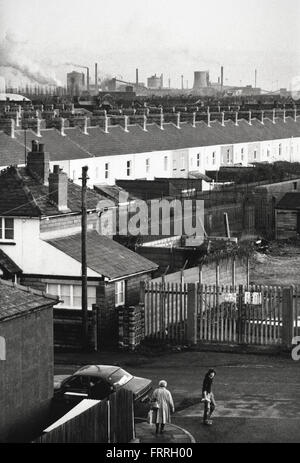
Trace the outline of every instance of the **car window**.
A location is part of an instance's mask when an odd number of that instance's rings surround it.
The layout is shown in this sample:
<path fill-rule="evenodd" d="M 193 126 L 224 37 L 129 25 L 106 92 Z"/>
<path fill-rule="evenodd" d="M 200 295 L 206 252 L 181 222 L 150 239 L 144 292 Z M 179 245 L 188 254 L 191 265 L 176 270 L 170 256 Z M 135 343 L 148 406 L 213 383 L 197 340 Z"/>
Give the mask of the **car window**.
<path fill-rule="evenodd" d="M 89 385 L 89 379 L 87 376 L 83 376 L 77 375 L 68 379 L 63 385 L 64 388 L 69 389 L 88 389 Z"/>
<path fill-rule="evenodd" d="M 113 392 L 113 388 L 111 384 L 109 384 L 106 380 L 98 378 L 92 377 L 90 379 L 90 398 L 92 399 L 96 399 L 101 400 L 106 398 Z"/>
<path fill-rule="evenodd" d="M 124 370 L 120 368 L 114 372 L 109 376 L 108 381 L 116 387 L 120 387 L 128 383 L 133 377 L 133 376 Z"/>

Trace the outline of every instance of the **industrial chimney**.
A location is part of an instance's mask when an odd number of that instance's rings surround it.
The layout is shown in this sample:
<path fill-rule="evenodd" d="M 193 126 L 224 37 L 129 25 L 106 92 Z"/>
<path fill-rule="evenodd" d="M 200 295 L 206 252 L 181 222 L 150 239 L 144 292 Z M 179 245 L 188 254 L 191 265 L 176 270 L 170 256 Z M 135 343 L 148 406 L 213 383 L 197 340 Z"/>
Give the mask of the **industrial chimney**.
<path fill-rule="evenodd" d="M 99 64 L 95 63 L 95 89 L 97 93 L 98 91 L 98 65 Z"/>
<path fill-rule="evenodd" d="M 139 80 L 139 71 L 137 67 L 136 72 L 136 92 L 138 90 Z"/>
<path fill-rule="evenodd" d="M 224 81 L 224 68 L 225 67 L 221 66 L 221 92 L 223 91 Z"/>
<path fill-rule="evenodd" d="M 89 69 L 87 66 L 86 70 L 87 68 L 87 92 L 91 91 L 90 90 L 89 82 L 90 84 L 89 75 Z"/>

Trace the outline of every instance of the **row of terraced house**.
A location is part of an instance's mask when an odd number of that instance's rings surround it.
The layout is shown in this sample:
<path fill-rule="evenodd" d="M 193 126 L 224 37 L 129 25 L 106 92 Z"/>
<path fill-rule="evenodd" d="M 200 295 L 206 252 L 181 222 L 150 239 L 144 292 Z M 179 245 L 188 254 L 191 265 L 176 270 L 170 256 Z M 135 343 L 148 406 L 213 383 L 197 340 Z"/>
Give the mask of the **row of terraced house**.
<path fill-rule="evenodd" d="M 18 129 L 13 119 L 4 125 L 0 135 L 0 169 L 12 165 L 25 165 L 27 153 L 30 149 L 32 140 L 36 140 L 45 145 L 51 167 L 57 163 L 74 183 L 80 183 L 82 165 L 87 165 L 89 169 L 89 186 L 100 183 L 115 184 L 116 179 L 144 179 L 151 180 L 155 178 L 202 178 L 206 171 L 217 170 L 224 166 L 240 165 L 245 166 L 260 162 L 288 161 L 293 162 L 300 162 L 300 119 L 295 109 L 293 117 L 284 113 L 279 118 L 274 111 L 273 116 L 257 118 L 252 118 L 250 111 L 248 117 L 240 119 L 237 112 L 234 120 L 211 120 L 209 115 L 207 121 L 196 121 L 196 115 L 191 122 L 182 122 L 178 113 L 175 122 L 165 123 L 163 113 L 157 123 L 147 123 L 147 117 L 143 117 L 141 124 L 129 124 L 127 116 L 121 117 L 120 125 L 109 125 L 109 117 L 103 117 L 101 125 L 89 127 L 86 117 L 80 127 L 67 127 L 67 119 L 59 118 L 57 128 L 42 128 L 41 120 L 37 119 L 35 128 L 26 130 Z M 202 189 L 209 189 L 208 185 L 204 180 Z"/>

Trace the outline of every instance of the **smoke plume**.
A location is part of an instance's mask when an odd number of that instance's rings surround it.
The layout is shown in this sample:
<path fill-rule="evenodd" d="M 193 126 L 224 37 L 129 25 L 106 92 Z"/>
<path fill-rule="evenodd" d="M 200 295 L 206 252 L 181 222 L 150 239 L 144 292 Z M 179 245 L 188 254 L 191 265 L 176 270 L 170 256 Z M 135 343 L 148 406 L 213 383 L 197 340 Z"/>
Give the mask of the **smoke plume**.
<path fill-rule="evenodd" d="M 60 82 L 56 79 L 55 75 L 48 75 L 51 74 L 47 72 L 37 63 L 27 57 L 22 46 L 25 44 L 14 38 L 13 34 L 7 33 L 0 44 L 0 66 L 13 69 L 12 70 L 20 72 L 23 76 L 27 77 L 31 82 L 43 85 L 60 85 Z"/>

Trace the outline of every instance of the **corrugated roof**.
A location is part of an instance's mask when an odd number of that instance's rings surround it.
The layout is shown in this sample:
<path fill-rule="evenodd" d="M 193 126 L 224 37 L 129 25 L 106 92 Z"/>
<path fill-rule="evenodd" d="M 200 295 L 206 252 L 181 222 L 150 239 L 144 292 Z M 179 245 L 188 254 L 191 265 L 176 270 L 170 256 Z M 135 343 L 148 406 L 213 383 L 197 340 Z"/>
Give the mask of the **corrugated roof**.
<path fill-rule="evenodd" d="M 27 168 L 23 167 L 19 168 L 15 167 L 10 167 L 0 173 L 0 214 L 3 216 L 25 216 L 34 217 L 60 215 L 63 214 L 58 209 L 57 205 L 49 200 L 49 187 L 42 184 L 28 172 Z M 71 213 L 81 213 L 81 187 L 69 180 L 68 183 L 68 199 L 67 204 Z M 105 198 L 95 191 L 87 188 L 87 207 L 90 211 L 95 209 L 99 201 Z"/>
<path fill-rule="evenodd" d="M 140 273 L 150 272 L 156 270 L 158 265 L 145 258 L 121 245 L 115 241 L 105 236 L 100 235 L 95 231 L 88 231 L 87 236 L 87 266 L 91 269 L 103 276 L 113 280 Z M 81 263 L 81 234 L 79 234 L 47 241 L 50 244 Z"/>
<path fill-rule="evenodd" d="M 33 311 L 48 307 L 57 303 L 58 299 L 50 295 L 46 295 L 41 292 L 7 282 L 7 281 L 0 280 L 0 321 L 7 319 L 19 317 Z"/>
<path fill-rule="evenodd" d="M 300 192 L 294 191 L 293 192 L 289 192 L 285 194 L 283 198 L 280 200 L 276 206 L 276 209 L 298 210 L 300 210 Z"/>

